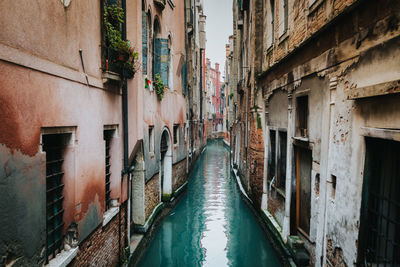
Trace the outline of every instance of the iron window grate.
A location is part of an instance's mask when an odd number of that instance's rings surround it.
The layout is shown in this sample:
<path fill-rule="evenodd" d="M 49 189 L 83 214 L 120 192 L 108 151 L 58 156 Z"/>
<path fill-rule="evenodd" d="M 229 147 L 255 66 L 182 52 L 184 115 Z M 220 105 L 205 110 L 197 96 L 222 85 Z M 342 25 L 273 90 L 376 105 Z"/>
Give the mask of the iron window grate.
<path fill-rule="evenodd" d="M 63 215 L 64 214 L 63 203 L 64 198 L 63 191 L 64 186 L 63 181 L 64 172 L 63 171 L 63 161 L 64 163 L 63 155 L 65 147 L 65 140 L 66 134 L 51 134 L 47 135 L 43 135 L 43 149 L 46 153 L 46 257 L 46 261 L 56 256 L 62 250 L 63 242 L 63 230 L 64 226 Z"/>
<path fill-rule="evenodd" d="M 106 210 L 108 210 L 111 206 L 111 188 L 110 186 L 111 182 L 110 177 L 111 179 L 111 155 L 110 153 L 111 141 L 114 131 L 115 130 L 106 130 L 104 131 L 105 149 L 105 198 Z"/>
<path fill-rule="evenodd" d="M 361 233 L 360 231 L 362 263 L 367 266 L 398 266 L 400 263 L 400 246 L 399 242 L 400 238 L 400 195 L 397 191 L 400 185 L 400 160 L 397 153 L 400 149 L 400 143 L 386 140 L 367 138 L 366 176 L 364 197 L 363 202 L 367 205 L 362 205 L 366 212 L 362 218 L 363 229 Z"/>

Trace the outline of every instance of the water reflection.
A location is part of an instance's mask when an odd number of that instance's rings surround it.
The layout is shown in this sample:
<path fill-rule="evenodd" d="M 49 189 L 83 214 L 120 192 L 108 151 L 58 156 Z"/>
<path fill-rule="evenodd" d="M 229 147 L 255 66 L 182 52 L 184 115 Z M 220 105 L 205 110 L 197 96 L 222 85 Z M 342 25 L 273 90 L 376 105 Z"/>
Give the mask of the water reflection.
<path fill-rule="evenodd" d="M 240 194 L 229 172 L 229 153 L 221 143 L 214 143 L 207 146 L 207 150 L 203 153 L 191 175 L 187 193 L 171 214 L 165 219 L 150 246 L 139 265 L 140 266 L 247 266 L 281 266 L 274 252 L 264 236 L 254 217 L 240 198 Z"/>

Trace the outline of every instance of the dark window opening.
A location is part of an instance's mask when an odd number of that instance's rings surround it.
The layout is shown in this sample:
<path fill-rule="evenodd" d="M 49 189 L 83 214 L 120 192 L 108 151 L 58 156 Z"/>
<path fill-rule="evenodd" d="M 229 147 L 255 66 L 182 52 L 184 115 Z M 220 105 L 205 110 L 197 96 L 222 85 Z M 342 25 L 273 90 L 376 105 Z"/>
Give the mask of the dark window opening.
<path fill-rule="evenodd" d="M 320 188 L 320 175 L 318 172 L 315 177 L 315 194 L 317 198 L 319 196 Z"/>
<path fill-rule="evenodd" d="M 297 136 L 306 137 L 308 136 L 308 96 L 302 96 L 297 98 L 297 114 L 296 127 L 297 125 L 296 134 Z"/>
<path fill-rule="evenodd" d="M 179 136 L 179 125 L 174 125 L 173 132 L 173 138 L 174 144 L 178 144 Z"/>
<path fill-rule="evenodd" d="M 63 216 L 64 212 L 63 203 L 64 198 L 63 193 L 64 184 L 63 179 L 64 173 L 63 168 L 64 156 L 64 152 L 71 134 L 49 134 L 42 136 L 43 149 L 46 153 L 46 234 L 46 260 L 47 262 L 61 252 L 63 247 L 63 231 L 64 225 Z"/>
<path fill-rule="evenodd" d="M 154 126 L 149 126 L 148 130 L 149 144 L 149 152 L 154 152 Z"/>
<path fill-rule="evenodd" d="M 270 0 L 271 12 L 271 26 L 272 32 L 271 30 L 272 38 L 272 43 L 274 43 L 275 39 L 275 0 Z"/>
<path fill-rule="evenodd" d="M 114 134 L 115 130 L 104 130 L 105 151 L 105 198 L 106 210 L 107 210 L 112 207 L 111 206 L 111 189 L 110 185 L 111 181 L 110 182 L 111 172 L 111 152 L 110 154 L 111 141 Z"/>
<path fill-rule="evenodd" d="M 336 176 L 332 175 L 331 176 L 331 198 L 334 199 L 335 199 L 336 191 Z"/>
<path fill-rule="evenodd" d="M 268 170 L 268 176 L 269 180 L 271 180 L 275 177 L 275 173 L 276 167 L 275 169 L 276 159 L 276 131 L 274 130 L 270 130 L 270 153 L 268 163 L 269 163 Z"/>
<path fill-rule="evenodd" d="M 395 141 L 371 138 L 366 138 L 366 154 L 363 191 L 361 209 L 360 231 L 359 234 L 358 260 L 360 264 L 370 266 L 398 266 L 400 262 L 400 196 L 399 192 L 400 184 L 400 158 L 398 154 L 400 150 L 400 142 Z"/>
<path fill-rule="evenodd" d="M 286 162 L 287 156 L 286 158 L 287 152 L 287 133 L 280 130 L 279 135 L 279 149 L 280 153 L 278 161 L 278 168 L 277 187 L 283 190 L 285 190 L 286 176 Z"/>

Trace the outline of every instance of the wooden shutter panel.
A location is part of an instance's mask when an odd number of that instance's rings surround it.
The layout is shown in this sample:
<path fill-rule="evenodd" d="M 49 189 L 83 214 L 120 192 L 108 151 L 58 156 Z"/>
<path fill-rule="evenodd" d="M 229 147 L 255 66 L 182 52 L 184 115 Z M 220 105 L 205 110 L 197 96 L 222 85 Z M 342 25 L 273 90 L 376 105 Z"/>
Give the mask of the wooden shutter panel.
<path fill-rule="evenodd" d="M 168 84 L 168 70 L 169 66 L 168 62 L 169 52 L 168 43 L 168 39 L 158 38 L 155 41 L 155 60 L 154 73 L 156 74 L 160 74 L 162 80 L 167 87 Z"/>
<path fill-rule="evenodd" d="M 147 60 L 148 42 L 148 27 L 147 14 L 144 12 L 142 12 L 142 66 L 143 74 L 147 74 Z"/>

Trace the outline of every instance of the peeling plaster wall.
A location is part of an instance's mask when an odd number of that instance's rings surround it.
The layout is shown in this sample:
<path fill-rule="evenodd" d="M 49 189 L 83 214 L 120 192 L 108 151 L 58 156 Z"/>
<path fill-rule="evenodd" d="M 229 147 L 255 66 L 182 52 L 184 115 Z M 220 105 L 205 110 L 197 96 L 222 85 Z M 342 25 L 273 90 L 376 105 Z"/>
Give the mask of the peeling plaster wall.
<path fill-rule="evenodd" d="M 80 242 L 89 235 L 102 221 L 105 205 L 105 146 L 103 138 L 104 125 L 118 125 L 118 129 L 112 150 L 111 198 L 120 199 L 120 172 L 122 168 L 121 115 L 121 95 L 104 90 L 101 79 L 100 56 L 100 1 L 72 1 L 70 7 L 66 8 L 59 2 L 1 2 L 0 65 L 0 88 L 1 122 L 0 126 L 1 166 L 1 203 L 8 203 L 1 212 L 2 222 L 0 256 L 9 256 L 9 261 L 18 258 L 26 265 L 36 265 L 43 261 L 46 235 L 46 210 L 45 154 L 40 151 L 40 136 L 42 127 L 75 127 L 76 142 L 68 149 L 63 167 L 65 171 L 64 180 L 64 230 L 74 221 L 78 223 Z M 85 67 L 89 77 L 89 89 L 86 84 L 78 49 L 82 49 Z"/>
<path fill-rule="evenodd" d="M 0 148 L 0 208 L 1 212 L 0 221 L 0 255 L 6 257 L 10 261 L 23 256 L 18 262 L 18 264 L 25 265 L 38 265 L 43 259 L 46 234 L 46 216 L 45 201 L 46 197 L 45 178 L 45 156 L 39 152 L 35 155 L 31 157 L 23 154 L 17 150 L 12 151 L 1 143 Z"/>
<path fill-rule="evenodd" d="M 301 13 L 289 15 L 289 20 L 294 17 L 295 23 L 291 24 L 289 40 L 289 50 L 282 53 L 283 45 L 270 53 L 280 58 L 287 56 L 283 61 L 263 62 L 263 68 L 267 69 L 258 82 L 263 88 L 264 97 L 277 94 L 276 89 L 285 88 L 293 92 L 293 115 L 295 116 L 296 95 L 309 94 L 309 138 L 313 159 L 311 182 L 311 218 L 310 243 L 306 240 L 305 245 L 312 257 L 311 262 L 317 266 L 324 264 L 336 266 L 351 266 L 357 262 L 361 198 L 364 176 L 365 139 L 361 132 L 362 127 L 393 129 L 399 130 L 400 118 L 399 95 L 389 91 L 387 96 L 374 96 L 362 99 L 350 100 L 349 95 L 354 89 L 370 90 L 371 95 L 380 93 L 364 86 L 400 81 L 400 31 L 400 2 L 387 0 L 379 2 L 362 1 L 352 10 L 337 19 L 334 24 L 321 31 L 311 44 L 296 47 L 308 38 L 293 39 L 302 36 L 309 36 L 320 29 L 324 23 L 334 18 L 341 12 L 356 1 L 323 1 L 312 10 L 313 14 L 305 17 Z M 281 121 L 278 108 L 270 105 L 269 115 L 271 121 Z M 289 12 L 299 12 L 303 7 L 296 4 L 289 8 Z M 310 27 L 308 32 L 295 32 L 303 28 L 304 21 Z M 333 196 L 332 176 L 336 176 L 336 190 Z M 317 190 L 315 180 L 317 174 L 320 174 L 319 190 Z M 266 57 L 266 61 L 277 60 L 272 57 Z M 296 49 L 293 54 L 288 54 L 292 49 Z M 287 123 L 295 123 L 295 119 Z"/>

